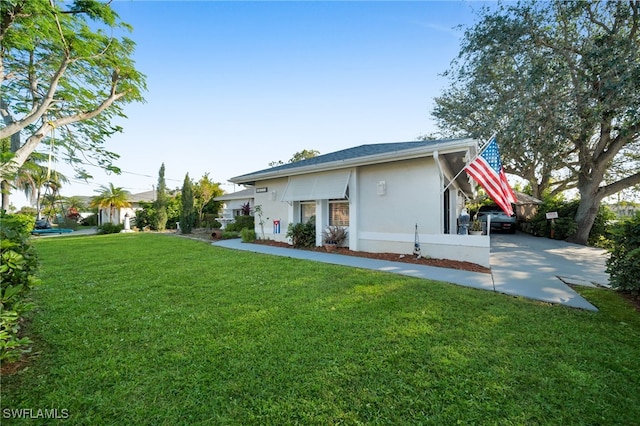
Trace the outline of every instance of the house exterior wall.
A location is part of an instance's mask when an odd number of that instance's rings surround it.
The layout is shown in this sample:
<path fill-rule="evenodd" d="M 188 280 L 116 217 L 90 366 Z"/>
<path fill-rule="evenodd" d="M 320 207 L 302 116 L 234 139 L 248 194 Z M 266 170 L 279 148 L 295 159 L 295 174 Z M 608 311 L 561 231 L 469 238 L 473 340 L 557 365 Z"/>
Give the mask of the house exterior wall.
<path fill-rule="evenodd" d="M 263 238 L 262 231 L 264 228 L 264 238 L 282 242 L 287 242 L 286 233 L 290 218 L 292 208 L 288 203 L 280 201 L 288 182 L 287 178 L 280 178 L 256 182 L 255 189 L 256 187 L 254 206 L 261 206 L 263 212 L 262 219 L 264 223 L 262 229 L 260 223 L 260 217 L 255 213 L 255 230 L 256 234 L 259 238 Z M 281 221 L 278 234 L 274 223 L 277 220 Z M 266 188 L 266 192 L 260 192 L 262 188 Z"/>
<path fill-rule="evenodd" d="M 357 174 L 358 188 L 358 210 L 357 245 L 350 244 L 351 249 L 369 252 L 382 252 L 402 254 L 413 254 L 415 240 L 415 226 L 418 226 L 420 249 L 422 255 L 437 258 L 445 258 L 471 262 L 489 267 L 489 236 L 456 235 L 456 218 L 461 207 L 455 188 L 451 188 L 450 207 L 450 234 L 444 234 L 444 213 L 439 172 L 433 159 L 429 158 L 363 167 L 359 169 Z"/>
<path fill-rule="evenodd" d="M 433 157 L 415 159 L 350 168 L 349 187 L 349 236 L 347 245 L 351 250 L 393 253 L 411 255 L 414 249 L 416 223 L 418 227 L 421 254 L 425 256 L 467 261 L 489 267 L 489 236 L 456 235 L 456 219 L 461 207 L 461 200 L 454 185 L 450 187 L 450 234 L 444 234 L 444 199 L 441 189 L 443 185 L 439 170 Z M 285 202 L 281 201 L 288 182 L 287 177 L 255 182 L 255 205 L 262 205 L 264 225 L 264 238 L 285 242 L 291 242 L 285 237 L 289 224 L 300 222 L 301 201 Z M 316 244 L 322 246 L 322 232 L 328 224 L 329 200 L 306 200 L 315 203 L 316 229 Z M 255 230 L 258 237 L 262 237 L 262 232 L 257 215 Z M 275 233 L 274 220 L 280 220 L 280 233 Z M 266 192 L 262 192 L 261 188 L 266 188 Z"/>
<path fill-rule="evenodd" d="M 416 222 L 420 231 L 426 233 L 440 233 L 439 177 L 432 158 L 421 159 L 362 167 L 358 171 L 358 176 L 359 232 L 366 232 L 407 233 L 413 235 Z"/>

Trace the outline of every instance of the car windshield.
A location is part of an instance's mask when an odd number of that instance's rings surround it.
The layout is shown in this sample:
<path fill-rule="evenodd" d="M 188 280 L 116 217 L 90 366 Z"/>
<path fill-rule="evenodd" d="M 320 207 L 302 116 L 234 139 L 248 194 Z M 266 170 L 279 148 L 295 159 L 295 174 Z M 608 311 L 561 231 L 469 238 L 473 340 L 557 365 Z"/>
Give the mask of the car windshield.
<path fill-rule="evenodd" d="M 496 215 L 503 215 L 508 216 L 501 208 L 496 205 L 489 205 L 485 206 L 481 206 L 478 211 L 478 217 L 489 214 Z"/>

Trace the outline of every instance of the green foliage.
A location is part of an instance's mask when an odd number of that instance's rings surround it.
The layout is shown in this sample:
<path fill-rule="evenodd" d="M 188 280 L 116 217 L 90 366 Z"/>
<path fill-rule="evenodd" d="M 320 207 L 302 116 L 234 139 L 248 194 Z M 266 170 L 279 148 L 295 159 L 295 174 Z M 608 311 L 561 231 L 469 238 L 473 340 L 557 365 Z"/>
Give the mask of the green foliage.
<path fill-rule="evenodd" d="M 263 239 L 265 239 L 264 225 L 265 223 L 264 214 L 263 210 L 262 205 L 255 205 L 254 208 L 254 213 L 256 217 L 257 215 L 259 227 L 260 225 L 261 237 Z"/>
<path fill-rule="evenodd" d="M 312 150 L 302 149 L 304 150 L 294 153 L 287 163 L 292 163 L 309 159 L 317 156 L 321 153 L 319 151 L 311 149 Z M 282 160 L 276 160 L 278 161 L 273 161 L 269 163 L 269 167 L 276 167 L 285 164 Z"/>
<path fill-rule="evenodd" d="M 193 185 L 194 206 L 197 218 L 196 223 L 196 227 L 213 227 L 213 222 L 217 216 L 222 203 L 218 201 L 214 201 L 215 197 L 223 194 L 223 190 L 220 188 L 220 184 L 212 181 L 206 173 L 198 182 Z"/>
<path fill-rule="evenodd" d="M 166 229 L 166 226 L 168 219 L 167 211 L 166 206 L 160 206 L 156 212 L 155 219 L 155 229 L 161 231 Z"/>
<path fill-rule="evenodd" d="M 238 232 L 245 228 L 250 229 L 255 229 L 255 218 L 252 216 L 236 216 L 234 222 L 230 223 L 226 226 L 225 230 Z"/>
<path fill-rule="evenodd" d="M 125 35 L 132 30 L 131 26 L 121 21 L 108 2 L 95 0 L 55 1 L 43 0 L 2 1 L 0 11 L 3 76 L 13 76 L 2 80 L 3 117 L 6 123 L 18 124 L 14 127 L 0 128 L 0 138 L 21 132 L 27 138 L 39 143 L 49 135 L 52 126 L 65 127 L 64 140 L 55 147 L 83 177 L 89 176 L 80 166 L 88 161 L 111 171 L 119 171 L 112 163 L 119 156 L 105 149 L 104 144 L 113 133 L 121 132 L 122 128 L 114 123 L 126 118 L 123 108 L 127 103 L 144 101 L 142 94 L 146 89 L 145 76 L 137 70 L 133 58 L 136 44 Z M 38 144 L 23 144 L 18 150 L 27 158 Z M 0 169 L 10 170 L 15 166 L 4 162 Z M 16 169 L 23 164 L 15 162 Z"/>
<path fill-rule="evenodd" d="M 109 216 L 109 221 L 112 221 L 116 211 L 118 209 L 126 207 L 131 207 L 131 203 L 128 201 L 131 194 L 122 187 L 115 187 L 112 182 L 107 185 L 109 186 L 101 185 L 99 190 L 96 190 L 99 194 L 95 196 L 91 199 L 90 205 L 92 208 L 103 209 L 107 209 Z"/>
<path fill-rule="evenodd" d="M 28 338 L 20 335 L 21 323 L 24 314 L 32 308 L 32 304 L 26 303 L 25 299 L 32 287 L 39 284 L 39 280 L 35 276 L 38 266 L 38 260 L 35 250 L 29 241 L 29 233 L 33 229 L 34 221 L 33 217 L 24 215 L 2 215 L 0 217 L 0 358 L 0 362 L 11 362 L 19 359 L 20 355 L 30 350 L 29 345 L 33 342 Z"/>
<path fill-rule="evenodd" d="M 157 230 L 155 227 L 157 211 L 156 213 L 155 202 L 140 202 L 139 204 L 141 208 L 135 212 L 136 218 L 136 228 L 143 229 L 149 226 L 149 229 Z M 168 196 L 167 199 L 166 210 L 167 214 L 166 229 L 176 229 L 176 223 L 180 221 L 181 205 L 180 197 L 174 196 Z"/>
<path fill-rule="evenodd" d="M 315 216 L 313 216 L 305 223 L 289 224 L 287 231 L 286 237 L 292 239 L 292 245 L 297 248 L 310 248 L 316 246 L 316 233 Z"/>
<path fill-rule="evenodd" d="M 154 201 L 155 215 L 153 219 L 153 228 L 160 231 L 165 231 L 168 218 L 167 209 L 167 196 L 166 192 L 165 169 L 164 163 L 162 163 L 159 173 L 158 182 L 156 193 L 156 200 Z"/>
<path fill-rule="evenodd" d="M 168 199 L 167 208 L 167 215 L 168 217 L 166 225 L 167 229 L 177 229 L 177 223 L 180 219 L 180 215 L 182 210 L 182 204 L 181 197 L 177 195 L 173 195 Z"/>
<path fill-rule="evenodd" d="M 478 20 L 465 31 L 459 55 L 446 75 L 450 77 L 451 84 L 435 102 L 434 114 L 441 129 L 451 133 L 485 139 L 496 130 L 506 172 L 515 174 L 529 182 L 537 199 L 549 189 L 557 193 L 573 186 L 581 195 L 579 214 L 574 216 L 578 228 L 570 240 L 580 243 L 593 242 L 591 231 L 593 215 L 602 199 L 640 183 L 640 113 L 640 30 L 640 15 L 637 3 L 618 1 L 555 1 L 505 2 L 480 10 Z"/>
<path fill-rule="evenodd" d="M 640 212 L 634 218 L 623 221 L 613 226 L 610 233 L 613 241 L 610 251 L 611 255 L 607 262 L 607 271 L 610 275 L 610 282 L 613 288 L 635 293 L 638 297 L 640 294 Z"/>
<path fill-rule="evenodd" d="M 62 218 L 58 216 L 56 224 L 57 223 L 59 227 L 60 228 L 76 230 L 78 229 L 78 221 L 67 217 Z"/>
<path fill-rule="evenodd" d="M 123 224 L 115 224 L 107 222 L 98 228 L 98 234 L 112 234 L 121 232 L 124 228 Z"/>
<path fill-rule="evenodd" d="M 522 226 L 523 230 L 537 236 L 550 237 L 552 226 L 554 231 L 554 239 L 561 240 L 565 240 L 576 232 L 577 225 L 574 219 L 580 202 L 577 200 L 566 202 L 558 198 L 548 198 L 545 203 L 539 206 L 537 214 L 529 221 Z M 601 246 L 605 244 L 607 233 L 608 223 L 615 218 L 615 214 L 605 205 L 601 205 L 597 215 L 588 240 L 589 245 L 594 245 Z M 559 217 L 552 222 L 545 217 L 547 212 L 558 212 Z"/>
<path fill-rule="evenodd" d="M 221 227 L 221 223 L 216 220 L 217 219 L 217 215 L 209 213 L 205 213 L 204 212 L 202 221 L 200 225 L 204 228 L 213 228 L 217 229 Z"/>
<path fill-rule="evenodd" d="M 8 226 L 20 234 L 27 235 L 34 229 L 35 223 L 35 217 L 25 214 L 19 213 L 21 214 L 15 214 L 0 216 L 4 221 L 6 218 Z"/>
<path fill-rule="evenodd" d="M 483 222 L 477 219 L 473 219 L 475 220 L 472 220 L 469 227 L 469 231 L 480 232 L 478 231 L 483 231 Z"/>
<path fill-rule="evenodd" d="M 252 242 L 256 240 L 256 233 L 254 229 L 243 228 L 240 232 L 240 237 L 241 235 L 242 242 Z"/>
<path fill-rule="evenodd" d="M 152 227 L 152 225 L 155 221 L 156 212 L 153 202 L 147 202 L 141 201 L 139 203 L 140 209 L 136 210 L 135 215 L 135 221 L 137 229 L 143 229 L 147 227 Z"/>
<path fill-rule="evenodd" d="M 25 206 L 24 206 L 20 208 L 20 210 L 16 213 L 32 216 L 36 217 L 35 216 L 37 215 L 37 211 L 35 207 Z"/>
<path fill-rule="evenodd" d="M 180 215 L 180 226 L 182 234 L 190 234 L 195 224 L 196 218 L 196 213 L 194 208 L 193 185 L 187 172 L 184 180 L 181 194 L 182 206 L 182 211 Z"/>
<path fill-rule="evenodd" d="M 81 224 L 85 226 L 97 226 L 97 215 L 95 214 L 91 214 L 91 215 L 83 219 L 82 218 Z"/>
<path fill-rule="evenodd" d="M 224 230 L 222 233 L 221 238 L 224 239 L 231 239 L 240 238 L 240 232 L 238 231 L 232 231 Z"/>

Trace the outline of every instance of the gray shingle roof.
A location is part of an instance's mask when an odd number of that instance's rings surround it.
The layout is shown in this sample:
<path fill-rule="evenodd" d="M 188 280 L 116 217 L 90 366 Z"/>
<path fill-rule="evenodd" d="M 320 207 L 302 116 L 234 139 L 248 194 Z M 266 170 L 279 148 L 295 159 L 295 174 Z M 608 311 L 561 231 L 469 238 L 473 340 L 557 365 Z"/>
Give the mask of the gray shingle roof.
<path fill-rule="evenodd" d="M 432 146 L 435 147 L 441 144 L 458 141 L 469 140 L 465 138 L 463 139 L 454 139 L 385 143 L 375 144 L 368 144 L 342 150 L 314 157 L 309 159 L 286 164 L 261 170 L 235 177 L 233 180 L 241 181 L 245 177 L 251 176 L 267 172 L 272 173 L 299 168 L 318 165 L 340 161 L 351 160 L 366 157 L 379 155 L 407 150 Z"/>
<path fill-rule="evenodd" d="M 255 194 L 255 188 L 248 188 L 246 189 L 227 194 L 222 195 L 214 198 L 215 201 L 224 201 L 241 199 L 245 199 L 254 198 Z"/>

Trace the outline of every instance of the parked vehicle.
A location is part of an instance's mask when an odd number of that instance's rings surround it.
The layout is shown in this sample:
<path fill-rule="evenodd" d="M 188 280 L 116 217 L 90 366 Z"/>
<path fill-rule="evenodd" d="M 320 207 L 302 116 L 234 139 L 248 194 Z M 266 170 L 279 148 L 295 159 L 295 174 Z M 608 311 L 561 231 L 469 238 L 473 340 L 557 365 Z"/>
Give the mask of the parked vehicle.
<path fill-rule="evenodd" d="M 51 226 L 50 222 L 46 219 L 37 219 L 35 223 L 35 229 L 49 229 L 52 227 Z"/>
<path fill-rule="evenodd" d="M 512 234 L 516 232 L 517 226 L 515 215 L 511 216 L 507 215 L 501 208 L 496 205 L 484 205 L 486 206 L 481 206 L 477 214 L 477 219 L 485 223 L 484 227 L 486 227 L 487 218 L 490 216 L 491 231 L 506 231 Z"/>

